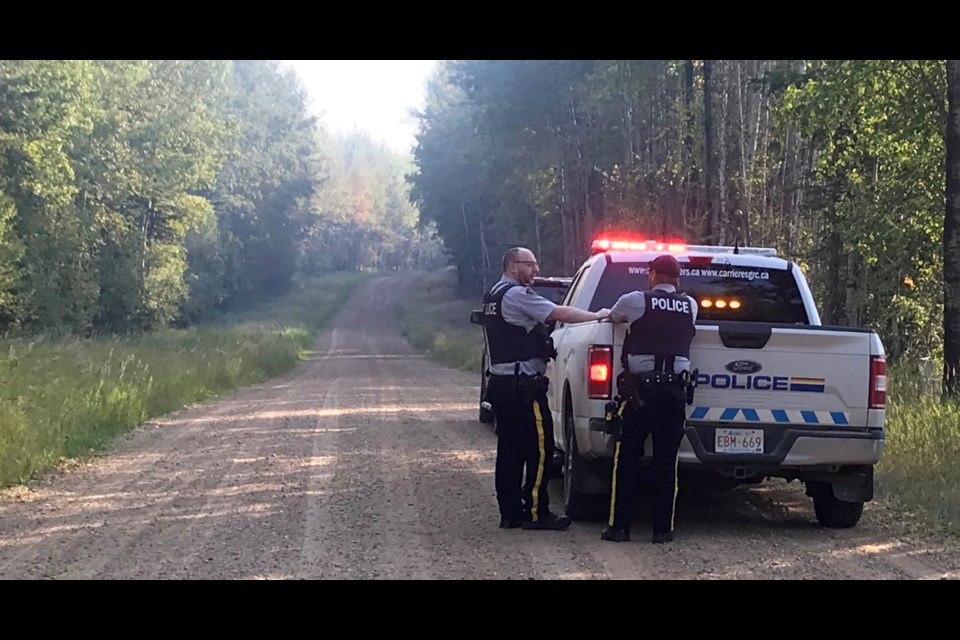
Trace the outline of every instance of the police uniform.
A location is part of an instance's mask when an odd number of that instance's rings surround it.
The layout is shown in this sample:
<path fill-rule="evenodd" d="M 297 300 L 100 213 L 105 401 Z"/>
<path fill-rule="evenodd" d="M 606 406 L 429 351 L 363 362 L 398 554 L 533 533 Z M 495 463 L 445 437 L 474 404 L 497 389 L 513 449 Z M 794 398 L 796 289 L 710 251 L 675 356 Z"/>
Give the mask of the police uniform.
<path fill-rule="evenodd" d="M 560 529 L 569 525 L 569 519 L 550 513 L 547 487 L 549 465 L 554 453 L 553 427 L 546 394 L 548 379 L 544 376 L 548 359 L 553 355 L 544 323 L 557 305 L 505 275 L 484 297 L 484 331 L 489 353 L 487 399 L 492 405 L 497 427 L 497 456 L 495 472 L 495 487 L 503 528 Z"/>
<path fill-rule="evenodd" d="M 686 417 L 686 387 L 690 374 L 689 349 L 696 330 L 697 303 L 692 297 L 677 293 L 673 285 L 662 283 L 645 292 L 635 291 L 622 296 L 610 311 L 613 317 L 626 317 L 630 325 L 623 349 L 625 368 L 631 375 L 632 389 L 627 389 L 631 397 L 621 397 L 622 422 L 615 449 L 609 520 L 602 534 L 603 540 L 628 541 L 633 505 L 637 498 L 637 483 L 644 442 L 649 434 L 653 436 L 653 458 L 650 477 L 651 483 L 654 543 L 672 540 L 677 487 L 676 478 L 678 451 L 683 436 Z M 661 263 L 660 273 L 679 276 L 678 264 L 672 258 Z"/>

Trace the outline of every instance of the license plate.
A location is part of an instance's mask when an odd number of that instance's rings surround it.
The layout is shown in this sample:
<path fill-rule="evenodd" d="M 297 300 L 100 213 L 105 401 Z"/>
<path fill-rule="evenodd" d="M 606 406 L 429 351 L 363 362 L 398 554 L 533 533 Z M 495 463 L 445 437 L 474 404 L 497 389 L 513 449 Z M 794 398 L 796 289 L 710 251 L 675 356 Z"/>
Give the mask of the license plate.
<path fill-rule="evenodd" d="M 716 428 L 715 433 L 715 452 L 720 453 L 764 453 L 764 430 Z"/>

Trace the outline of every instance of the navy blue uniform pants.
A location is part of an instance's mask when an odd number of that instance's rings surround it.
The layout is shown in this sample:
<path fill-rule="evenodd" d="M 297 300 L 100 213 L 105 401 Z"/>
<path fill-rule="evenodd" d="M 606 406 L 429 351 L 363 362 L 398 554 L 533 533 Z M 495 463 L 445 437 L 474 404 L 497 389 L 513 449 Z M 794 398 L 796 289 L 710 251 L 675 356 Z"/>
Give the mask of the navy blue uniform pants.
<path fill-rule="evenodd" d="M 642 406 L 635 408 L 629 405 L 624 409 L 621 432 L 616 443 L 608 525 L 629 530 L 633 516 L 633 507 L 639 496 L 640 461 L 644 455 L 644 441 L 652 434 L 653 447 L 652 462 L 649 475 L 652 504 L 652 526 L 654 534 L 674 531 L 674 516 L 677 487 L 677 458 L 686 420 L 685 401 L 678 393 L 667 389 L 647 391 L 641 395 Z"/>
<path fill-rule="evenodd" d="M 487 397 L 493 408 L 497 432 L 497 454 L 495 472 L 495 487 L 501 518 L 513 520 L 526 519 L 534 522 L 550 513 L 548 491 L 549 467 L 554 455 L 553 425 L 546 395 L 546 379 L 541 378 L 540 387 L 535 390 L 515 385 L 513 377 L 490 377 Z"/>

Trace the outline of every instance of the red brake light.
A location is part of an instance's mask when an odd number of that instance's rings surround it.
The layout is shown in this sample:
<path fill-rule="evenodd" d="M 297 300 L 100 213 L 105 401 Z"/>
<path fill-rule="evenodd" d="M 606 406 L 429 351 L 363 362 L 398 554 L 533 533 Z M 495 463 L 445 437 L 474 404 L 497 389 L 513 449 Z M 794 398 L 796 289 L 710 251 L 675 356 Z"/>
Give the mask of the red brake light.
<path fill-rule="evenodd" d="M 869 388 L 869 408 L 874 409 L 881 409 L 885 408 L 886 393 L 887 387 L 887 369 L 885 356 L 872 356 L 870 365 Z"/>
<path fill-rule="evenodd" d="M 588 349 L 588 397 L 592 399 L 607 399 L 611 398 L 612 378 L 612 347 L 604 345 L 591 345 Z"/>
<path fill-rule="evenodd" d="M 708 264 L 712 263 L 713 256 L 690 256 L 686 259 L 692 264 Z"/>
<path fill-rule="evenodd" d="M 605 382 L 609 380 L 610 372 L 607 364 L 595 364 L 591 365 L 590 380 L 594 382 Z"/>

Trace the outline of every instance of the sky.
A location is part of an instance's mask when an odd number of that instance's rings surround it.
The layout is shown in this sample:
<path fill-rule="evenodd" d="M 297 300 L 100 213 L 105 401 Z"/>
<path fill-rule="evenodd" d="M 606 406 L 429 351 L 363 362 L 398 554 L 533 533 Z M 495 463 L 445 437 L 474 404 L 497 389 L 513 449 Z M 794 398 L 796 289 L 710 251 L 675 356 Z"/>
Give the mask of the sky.
<path fill-rule="evenodd" d="M 382 141 L 399 153 L 408 154 L 412 152 L 417 125 L 415 118 L 409 115 L 410 108 L 422 108 L 425 94 L 426 81 L 438 60 L 289 60 L 284 62 L 296 71 L 308 93 L 311 113 L 318 116 L 330 133 L 348 132 L 355 128 L 365 131 L 376 141 Z"/>

